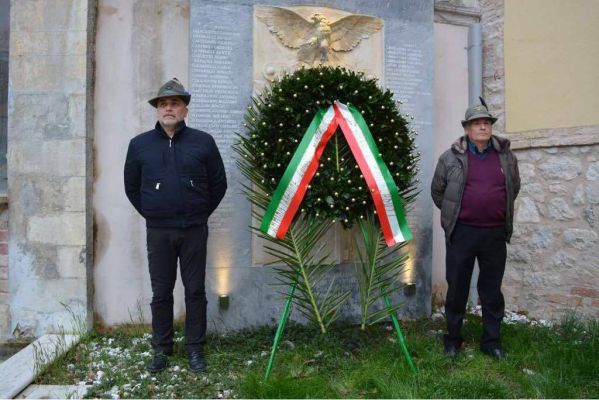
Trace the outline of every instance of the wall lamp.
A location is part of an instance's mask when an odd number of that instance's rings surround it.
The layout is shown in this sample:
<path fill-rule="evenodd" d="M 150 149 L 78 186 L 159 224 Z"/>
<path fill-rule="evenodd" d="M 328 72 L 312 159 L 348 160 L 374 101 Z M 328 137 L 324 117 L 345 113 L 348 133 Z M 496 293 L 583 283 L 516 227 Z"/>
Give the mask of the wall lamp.
<path fill-rule="evenodd" d="M 227 310 L 229 307 L 230 300 L 229 295 L 225 294 L 220 294 L 218 300 L 219 308 L 222 310 Z"/>
<path fill-rule="evenodd" d="M 410 297 L 415 295 L 416 291 L 416 284 L 412 282 L 406 282 L 403 288 L 403 292 L 405 296 Z"/>

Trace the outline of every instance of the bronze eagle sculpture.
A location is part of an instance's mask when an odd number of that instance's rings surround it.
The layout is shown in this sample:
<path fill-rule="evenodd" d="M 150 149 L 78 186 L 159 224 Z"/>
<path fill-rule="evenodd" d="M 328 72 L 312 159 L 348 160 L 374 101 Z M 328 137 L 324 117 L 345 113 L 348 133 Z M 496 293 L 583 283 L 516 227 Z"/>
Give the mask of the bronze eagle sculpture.
<path fill-rule="evenodd" d="M 289 48 L 298 50 L 297 60 L 310 66 L 323 65 L 329 65 L 339 61 L 336 52 L 348 52 L 358 46 L 362 40 L 379 31 L 383 26 L 382 20 L 375 17 L 363 15 L 351 15 L 344 17 L 332 24 L 323 14 L 315 13 L 307 20 L 297 13 L 286 8 L 261 6 L 256 8 L 255 16 L 266 25 L 270 32 L 275 34 L 282 44 Z"/>

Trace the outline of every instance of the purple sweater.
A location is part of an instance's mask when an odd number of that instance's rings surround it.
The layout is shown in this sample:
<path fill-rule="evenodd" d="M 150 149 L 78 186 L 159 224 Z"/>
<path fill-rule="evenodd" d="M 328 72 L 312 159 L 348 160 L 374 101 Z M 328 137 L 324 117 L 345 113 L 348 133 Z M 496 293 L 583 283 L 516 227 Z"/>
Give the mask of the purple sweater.
<path fill-rule="evenodd" d="M 497 151 L 490 151 L 484 159 L 477 157 L 467 150 L 468 156 L 468 170 L 467 179 L 462 197 L 460 213 L 458 219 L 459 222 L 466 225 L 482 227 L 494 227 L 506 225 L 506 197 L 505 178 L 500 163 Z"/>

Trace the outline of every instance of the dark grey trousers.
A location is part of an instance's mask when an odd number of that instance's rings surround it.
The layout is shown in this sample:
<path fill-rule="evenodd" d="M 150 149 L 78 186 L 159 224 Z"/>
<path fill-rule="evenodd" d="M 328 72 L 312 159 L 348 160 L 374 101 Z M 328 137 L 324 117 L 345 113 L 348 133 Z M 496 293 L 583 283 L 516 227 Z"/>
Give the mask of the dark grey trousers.
<path fill-rule="evenodd" d="M 477 258 L 480 271 L 477 286 L 478 293 L 482 309 L 483 331 L 480 343 L 481 349 L 486 350 L 501 348 L 500 335 L 500 325 L 504 315 L 505 305 L 501 289 L 501 285 L 505 269 L 506 257 L 506 232 L 505 227 L 498 227 L 486 228 L 469 226 L 457 223 L 451 237 L 451 241 L 446 248 L 446 277 L 448 288 L 445 306 L 445 311 L 447 323 L 447 333 L 444 338 L 445 345 L 461 346 L 463 339 L 461 335 L 461 330 L 469 293 L 469 288 L 475 261 Z"/>
<path fill-rule="evenodd" d="M 152 339 L 152 346 L 155 351 L 160 351 L 170 354 L 173 350 L 173 294 L 177 273 L 177 265 L 179 260 L 182 280 L 185 290 L 185 304 L 186 308 L 185 327 L 186 346 L 188 352 L 201 348 L 206 339 L 206 319 L 207 303 L 205 291 L 205 280 L 206 252 L 208 233 L 208 228 L 206 224 L 183 229 L 167 228 L 147 228 L 147 246 L 149 269 L 153 296 L 151 304 L 153 334 Z"/>

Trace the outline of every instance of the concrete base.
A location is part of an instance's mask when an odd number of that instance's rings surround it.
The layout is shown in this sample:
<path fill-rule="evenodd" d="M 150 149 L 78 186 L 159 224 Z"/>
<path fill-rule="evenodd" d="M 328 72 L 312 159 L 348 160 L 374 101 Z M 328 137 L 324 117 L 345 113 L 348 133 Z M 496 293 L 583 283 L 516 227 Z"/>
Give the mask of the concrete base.
<path fill-rule="evenodd" d="M 79 341 L 80 337 L 77 335 L 61 335 L 51 334 L 43 336 L 4 362 L 0 366 L 0 398 L 7 399 L 13 398 L 26 388 L 41 371 L 46 366 L 59 356 L 63 354 Z M 60 398 L 65 396 L 56 396 L 52 395 L 48 398 Z"/>
<path fill-rule="evenodd" d="M 30 385 L 15 398 L 20 399 L 81 399 L 85 396 L 88 387 L 85 385 Z"/>

